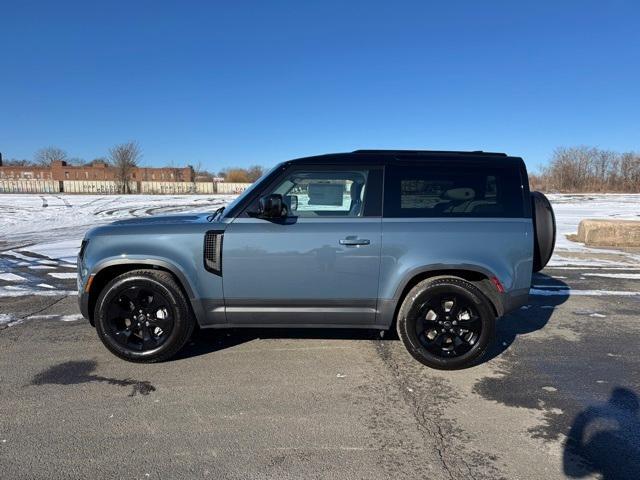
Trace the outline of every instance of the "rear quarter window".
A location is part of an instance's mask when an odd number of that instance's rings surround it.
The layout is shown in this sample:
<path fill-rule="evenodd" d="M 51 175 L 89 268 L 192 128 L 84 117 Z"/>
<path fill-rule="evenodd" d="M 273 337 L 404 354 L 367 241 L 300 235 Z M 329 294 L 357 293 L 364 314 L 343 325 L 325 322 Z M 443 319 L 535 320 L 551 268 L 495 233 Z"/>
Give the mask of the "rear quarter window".
<path fill-rule="evenodd" d="M 423 164 L 409 166 L 391 165 L 386 168 L 384 208 L 384 216 L 394 218 L 455 218 L 460 217 L 483 218 L 516 218 L 524 216 L 522 185 L 518 166 L 484 166 L 469 164 L 452 164 L 448 166 Z"/>

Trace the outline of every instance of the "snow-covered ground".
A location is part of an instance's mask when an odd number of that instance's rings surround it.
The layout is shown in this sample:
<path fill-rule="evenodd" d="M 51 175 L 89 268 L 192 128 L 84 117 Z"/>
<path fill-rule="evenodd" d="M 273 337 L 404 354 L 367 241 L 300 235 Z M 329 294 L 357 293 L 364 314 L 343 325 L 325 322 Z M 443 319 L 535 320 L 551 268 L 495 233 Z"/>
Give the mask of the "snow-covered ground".
<path fill-rule="evenodd" d="M 209 212 L 232 201 L 236 196 L 226 195 L 51 195 L 44 194 L 22 195 L 0 194 L 0 243 L 11 248 L 31 244 L 55 240 L 54 244 L 61 240 L 72 240 L 78 244 L 85 231 L 91 227 L 124 218 L 185 212 Z M 56 256 L 62 252 L 51 251 L 43 254 L 51 253 Z"/>
<path fill-rule="evenodd" d="M 640 267 L 640 254 L 600 248 L 596 249 L 587 247 L 582 244 L 568 240 L 566 235 L 577 233 L 579 222 L 584 219 L 603 219 L 640 220 L 640 194 L 551 194 L 547 196 L 552 203 L 556 217 L 558 231 L 555 250 L 549 266 L 601 266 Z"/>
<path fill-rule="evenodd" d="M 139 195 L 106 196 L 94 195 L 44 195 L 0 195 L 0 297 L 13 297 L 31 295 L 51 296 L 74 293 L 75 261 L 82 237 L 88 228 L 122 218 L 188 212 L 210 212 L 236 198 L 228 195 L 173 195 L 169 196 Z M 599 275 L 615 275 L 610 271 L 621 270 L 616 278 L 637 279 L 640 268 L 640 253 L 606 249 L 595 249 L 567 240 L 566 235 L 576 232 L 580 220 L 587 218 L 611 218 L 640 220 L 640 195 L 594 195 L 550 195 L 557 218 L 558 232 L 556 249 L 549 266 L 585 270 L 585 274 L 596 275 L 597 271 L 586 273 L 588 269 L 606 268 L 610 272 Z"/>
<path fill-rule="evenodd" d="M 89 228 L 119 219 L 143 216 L 188 212 L 192 213 L 211 212 L 235 199 L 233 195 L 125 195 L 115 196 L 93 195 L 18 195 L 2 194 L 0 198 L 0 297 L 55 296 L 76 294 L 76 258 L 83 236 Z M 0 319 L 0 324 L 12 321 L 7 318 Z"/>

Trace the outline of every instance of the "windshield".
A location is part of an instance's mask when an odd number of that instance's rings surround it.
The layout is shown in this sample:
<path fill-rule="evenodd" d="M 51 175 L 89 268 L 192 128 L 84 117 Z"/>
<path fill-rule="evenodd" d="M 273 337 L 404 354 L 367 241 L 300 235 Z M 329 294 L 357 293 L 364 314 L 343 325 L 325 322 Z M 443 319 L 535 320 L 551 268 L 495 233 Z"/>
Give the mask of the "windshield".
<path fill-rule="evenodd" d="M 227 214 L 233 210 L 235 206 L 248 196 L 262 183 L 265 178 L 282 164 L 278 164 L 267 171 L 257 180 L 228 205 L 226 207 L 223 213 L 222 218 L 226 217 Z"/>

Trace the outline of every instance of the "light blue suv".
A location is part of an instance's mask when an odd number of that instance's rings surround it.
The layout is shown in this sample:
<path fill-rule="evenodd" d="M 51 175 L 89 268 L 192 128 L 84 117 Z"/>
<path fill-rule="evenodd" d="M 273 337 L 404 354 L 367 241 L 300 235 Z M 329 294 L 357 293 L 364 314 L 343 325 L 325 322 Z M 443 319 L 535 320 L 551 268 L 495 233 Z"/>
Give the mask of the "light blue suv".
<path fill-rule="evenodd" d="M 500 153 L 361 150 L 299 159 L 280 163 L 226 208 L 207 215 L 179 215 L 126 220 L 95 228 L 85 235 L 78 261 L 80 310 L 96 328 L 101 340 L 111 352 L 129 361 L 151 362 L 169 359 L 183 347 L 197 323 L 201 328 L 280 327 L 360 328 L 386 330 L 395 327 L 411 355 L 428 366 L 443 369 L 463 368 L 477 361 L 493 340 L 496 318 L 526 303 L 533 271 L 542 269 L 551 255 L 556 235 L 552 208 L 542 194 L 530 194 L 524 161 Z"/>

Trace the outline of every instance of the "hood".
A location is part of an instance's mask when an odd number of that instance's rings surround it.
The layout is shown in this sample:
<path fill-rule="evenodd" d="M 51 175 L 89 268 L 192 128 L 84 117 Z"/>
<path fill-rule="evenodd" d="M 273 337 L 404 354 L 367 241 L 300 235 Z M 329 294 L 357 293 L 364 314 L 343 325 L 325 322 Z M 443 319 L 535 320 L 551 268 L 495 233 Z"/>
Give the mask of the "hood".
<path fill-rule="evenodd" d="M 208 214 L 202 214 L 198 215 L 171 215 L 153 216 L 132 218 L 128 219 L 115 221 L 110 224 L 112 225 L 152 225 L 165 224 L 188 223 L 197 223 L 205 220 Z"/>
<path fill-rule="evenodd" d="M 132 218 L 115 221 L 109 224 L 94 227 L 85 234 L 85 239 L 89 239 L 101 236 L 105 236 L 110 237 L 120 235 L 172 234 L 176 233 L 195 232 L 203 232 L 211 229 L 216 230 L 223 230 L 227 227 L 225 223 L 217 222 L 210 222 L 206 219 L 211 215 L 207 213 L 202 214 L 153 216 Z"/>

